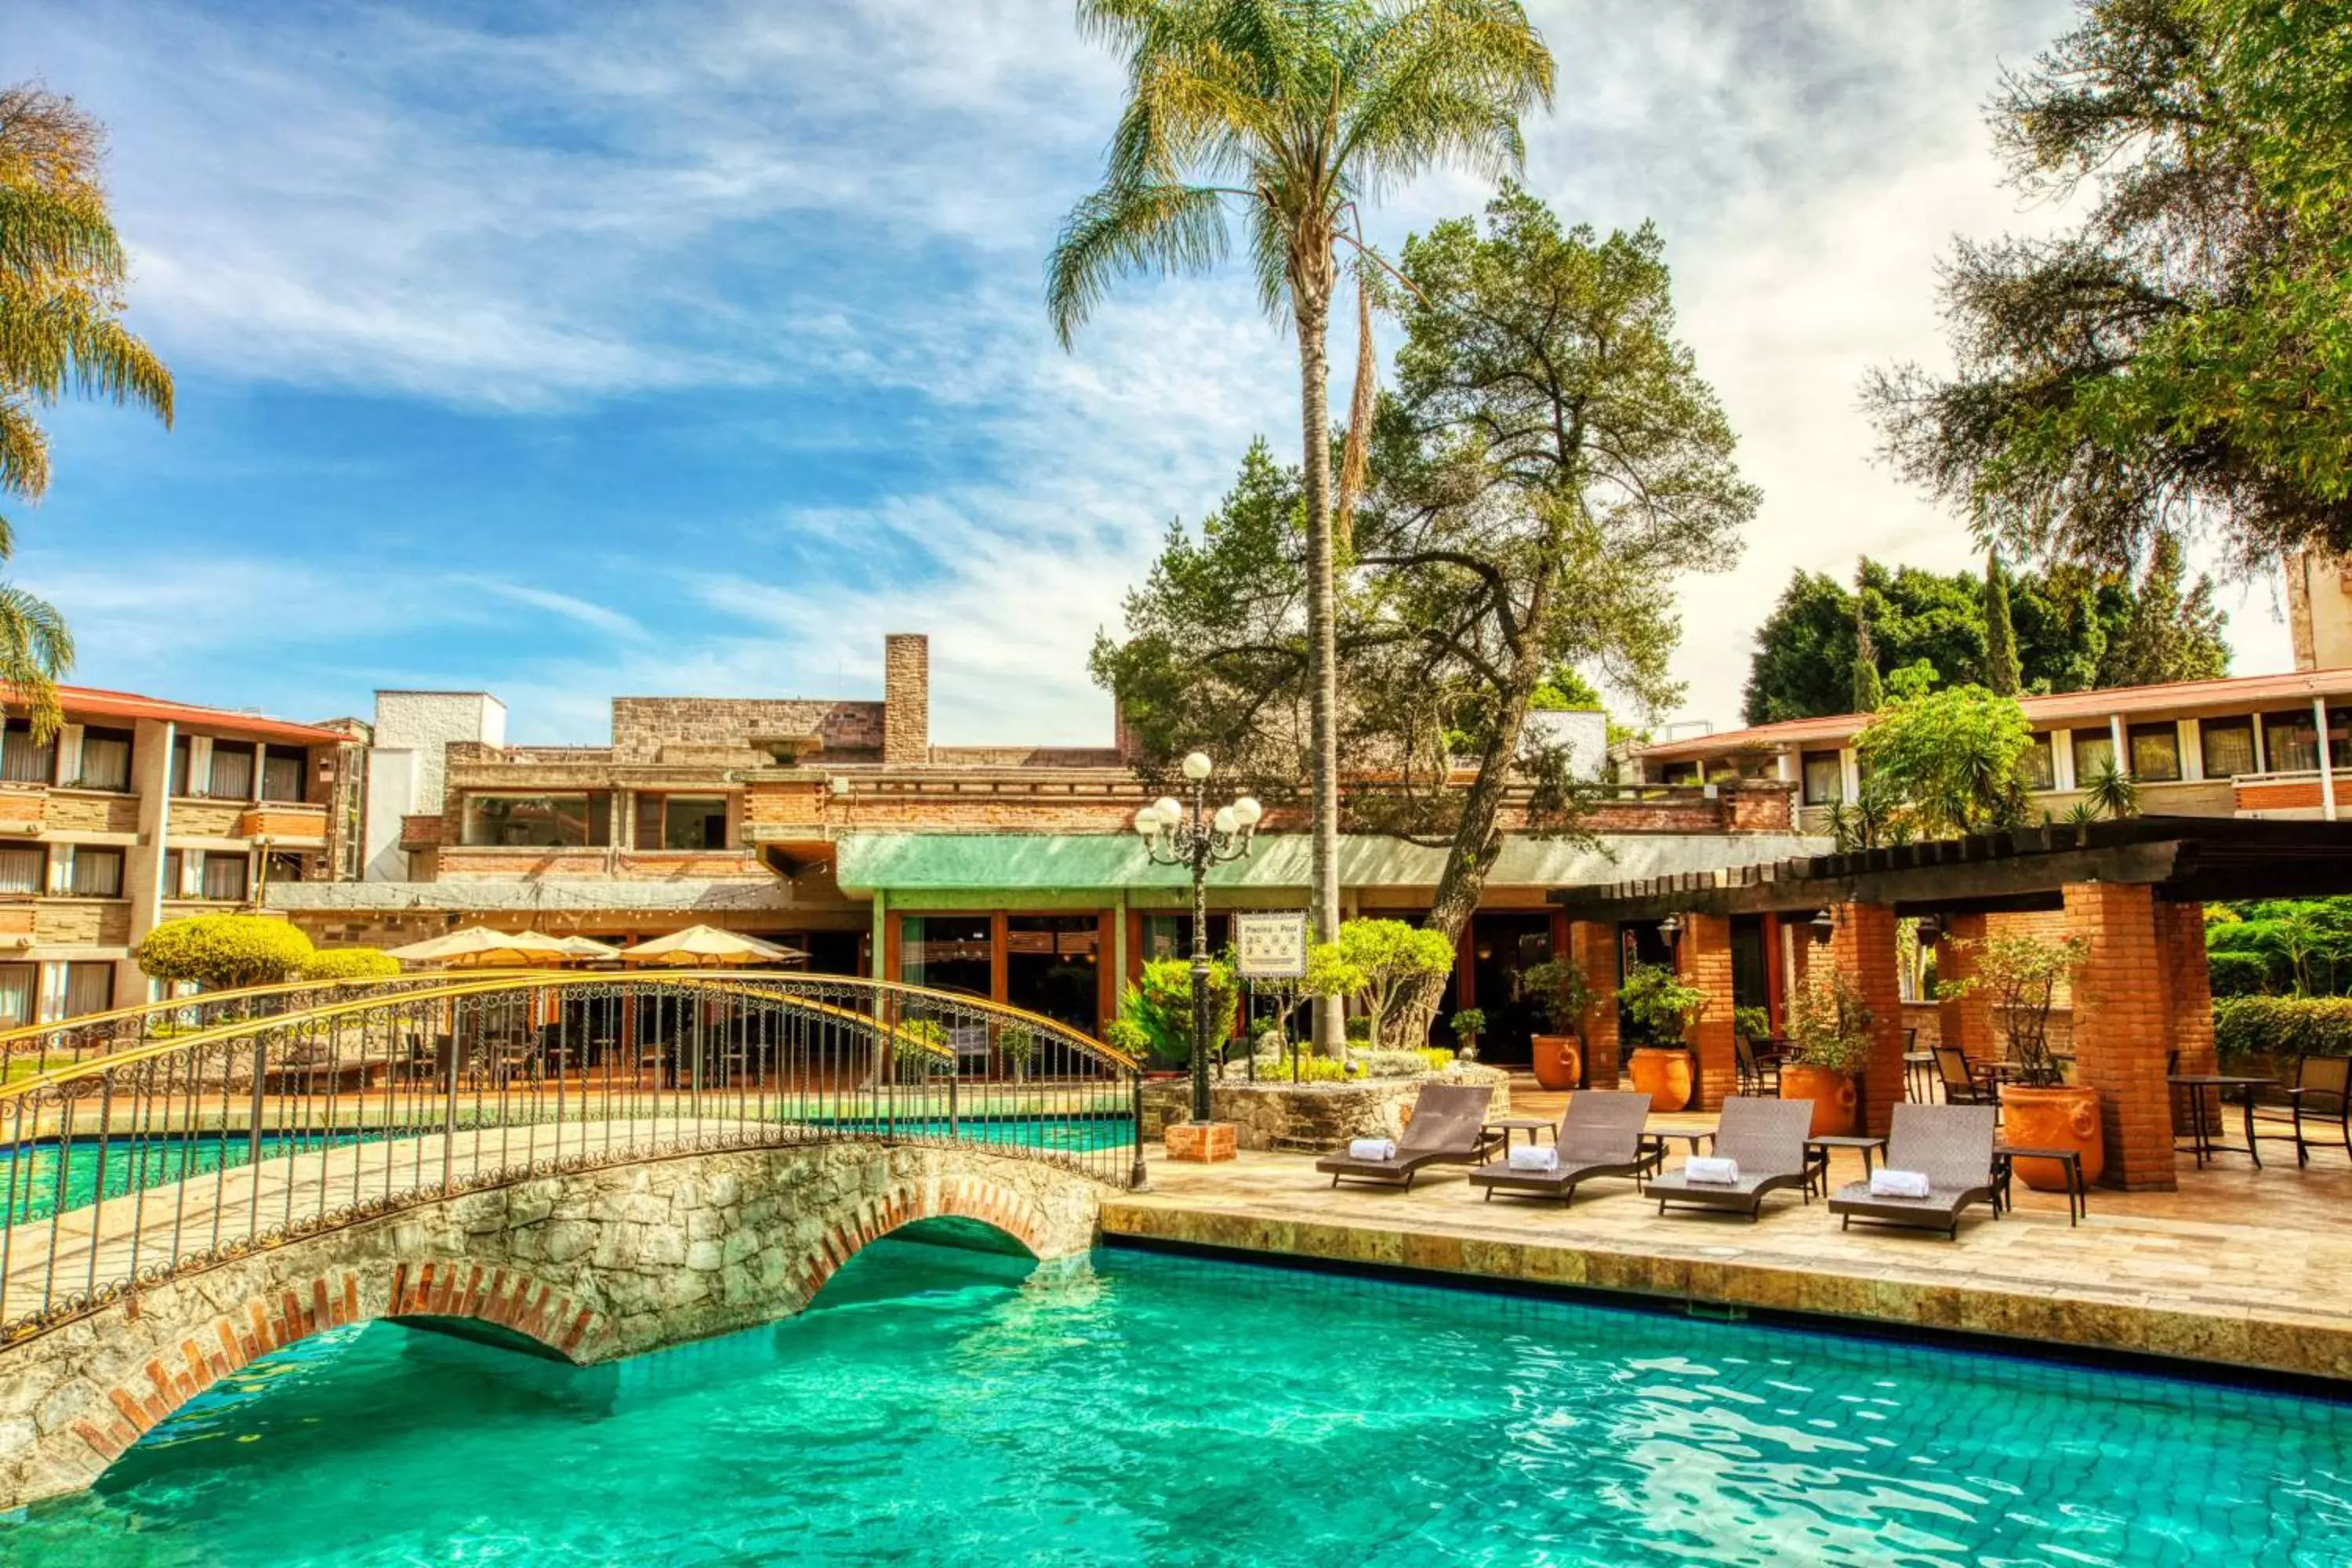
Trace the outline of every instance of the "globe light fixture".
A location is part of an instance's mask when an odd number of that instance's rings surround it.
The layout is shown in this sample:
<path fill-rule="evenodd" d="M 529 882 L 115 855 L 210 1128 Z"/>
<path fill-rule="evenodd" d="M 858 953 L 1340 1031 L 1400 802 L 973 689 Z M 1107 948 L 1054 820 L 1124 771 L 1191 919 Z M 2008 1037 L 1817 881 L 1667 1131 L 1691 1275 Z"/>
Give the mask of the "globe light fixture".
<path fill-rule="evenodd" d="M 1191 783 L 1201 784 L 1209 778 L 1213 770 L 1213 762 L 1205 752 L 1194 752 L 1186 756 L 1181 764 L 1182 775 Z"/>

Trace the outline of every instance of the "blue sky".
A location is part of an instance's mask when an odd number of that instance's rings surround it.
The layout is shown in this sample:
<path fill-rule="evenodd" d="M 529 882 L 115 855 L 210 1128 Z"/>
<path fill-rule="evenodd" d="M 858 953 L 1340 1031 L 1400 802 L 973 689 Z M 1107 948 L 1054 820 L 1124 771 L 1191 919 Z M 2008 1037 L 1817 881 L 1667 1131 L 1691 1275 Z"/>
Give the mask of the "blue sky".
<path fill-rule="evenodd" d="M 307 718 L 366 710 L 375 686 L 485 688 L 509 701 L 516 740 L 598 740 L 613 693 L 873 694 L 885 630 L 927 630 L 933 639 L 935 735 L 946 742 L 1103 742 L 1110 705 L 1086 679 L 1083 653 L 1167 524 L 1213 504 L 1254 433 L 1297 452 L 1291 342 L 1256 315 L 1245 277 L 1127 287 L 1064 354 L 1038 304 L 1042 260 L 1061 212 L 1092 183 L 1118 96 L 1117 63 L 1077 38 L 1064 0 L 862 0 L 857 5 L 15 3 L 0 68 L 73 95 L 112 127 L 111 188 L 134 260 L 131 316 L 179 377 L 177 428 L 106 406 L 57 410 L 55 489 L 19 520 L 18 576 L 66 609 L 82 642 L 76 679 Z M 1726 401 L 1766 503 L 1738 572 L 1685 585 L 1684 715 L 1733 720 L 1750 632 L 1793 565 L 1846 571 L 1857 551 L 1945 565 L 1968 557 L 1962 533 L 1874 465 L 1855 386 L 1872 363 L 1939 357 L 1931 269 L 1950 236 L 2048 222 L 1995 184 L 1979 110 L 2001 62 L 2021 63 L 2065 24 L 2062 0 L 1896 6 L 1831 0 L 1541 0 L 1530 7 L 1560 59 L 1559 112 L 1530 126 L 1529 184 L 1574 220 L 1663 226 L 1687 335 Z M 1479 204 L 1474 180 L 1436 174 L 1399 194 L 1379 217 L 1383 240 Z M 2229 597 L 2241 671 L 2287 663 L 2267 586 Z"/>

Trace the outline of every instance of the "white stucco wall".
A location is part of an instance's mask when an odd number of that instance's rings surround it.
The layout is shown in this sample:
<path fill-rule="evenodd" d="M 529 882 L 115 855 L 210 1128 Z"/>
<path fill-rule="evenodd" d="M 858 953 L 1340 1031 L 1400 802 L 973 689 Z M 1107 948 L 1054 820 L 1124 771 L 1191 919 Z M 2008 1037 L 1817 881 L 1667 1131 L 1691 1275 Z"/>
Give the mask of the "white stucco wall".
<path fill-rule="evenodd" d="M 401 818 L 405 815 L 440 812 L 444 806 L 446 773 L 446 746 L 452 742 L 471 742 L 498 746 L 505 744 L 507 710 L 503 703 L 488 693 L 380 690 L 375 694 L 374 746 L 369 759 L 369 787 L 363 838 L 368 880 L 401 880 L 406 877 L 406 859 L 399 846 Z"/>
<path fill-rule="evenodd" d="M 1570 773 L 1577 778 L 1598 781 L 1605 776 L 1609 766 L 1606 714 L 1595 710 L 1539 711 L 1528 714 L 1527 726 L 1528 739 L 1548 743 L 1566 743 L 1570 749 Z"/>

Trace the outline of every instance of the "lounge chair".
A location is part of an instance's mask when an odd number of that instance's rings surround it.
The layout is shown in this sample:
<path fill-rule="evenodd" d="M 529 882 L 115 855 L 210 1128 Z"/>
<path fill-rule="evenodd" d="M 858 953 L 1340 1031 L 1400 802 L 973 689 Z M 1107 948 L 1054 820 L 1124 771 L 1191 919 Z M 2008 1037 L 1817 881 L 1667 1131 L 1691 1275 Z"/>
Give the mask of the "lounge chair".
<path fill-rule="evenodd" d="M 1921 1173 L 1927 1176 L 1930 1192 L 1922 1199 L 1873 1194 L 1869 1181 L 1849 1184 L 1829 1198 L 1830 1211 L 1841 1216 L 1843 1229 L 1857 1216 L 1874 1223 L 1942 1230 L 1955 1239 L 1961 1213 L 1971 1205 L 1983 1202 L 1998 1215 L 1992 1168 L 1998 1111 L 1994 1106 L 1964 1106 L 1896 1103 L 1883 1163 L 1886 1169 Z"/>
<path fill-rule="evenodd" d="M 1470 1172 L 1470 1182 L 1484 1187 L 1486 1202 L 1497 1192 L 1559 1199 L 1570 1204 L 1580 1183 L 1598 1177 L 1633 1177 L 1637 1183 L 1661 1161 L 1661 1153 L 1644 1142 L 1643 1130 L 1652 1100 L 1648 1094 L 1582 1089 L 1572 1094 L 1555 1137 L 1559 1163 L 1554 1171 L 1511 1169 L 1507 1156 Z"/>
<path fill-rule="evenodd" d="M 1811 1179 L 1806 1148 L 1813 1108 L 1811 1100 L 1789 1100 L 1735 1097 L 1725 1100 L 1713 1144 L 1714 1156 L 1737 1161 L 1738 1182 L 1722 1184 L 1690 1182 L 1685 1169 L 1656 1175 L 1648 1183 L 1648 1193 L 1658 1199 L 1662 1215 L 1670 1205 L 1744 1214 L 1752 1221 L 1759 1217 L 1762 1198 L 1772 1191 L 1794 1187 L 1810 1202 Z"/>
<path fill-rule="evenodd" d="M 1385 1160 L 1358 1159 L 1343 1149 L 1318 1161 L 1316 1169 L 1331 1174 L 1334 1188 L 1343 1180 L 1409 1189 L 1420 1168 L 1436 1163 L 1475 1163 L 1486 1154 L 1488 1141 L 1485 1129 L 1492 1087 L 1425 1083 L 1420 1088 L 1412 1115 L 1397 1142 L 1396 1152 Z"/>

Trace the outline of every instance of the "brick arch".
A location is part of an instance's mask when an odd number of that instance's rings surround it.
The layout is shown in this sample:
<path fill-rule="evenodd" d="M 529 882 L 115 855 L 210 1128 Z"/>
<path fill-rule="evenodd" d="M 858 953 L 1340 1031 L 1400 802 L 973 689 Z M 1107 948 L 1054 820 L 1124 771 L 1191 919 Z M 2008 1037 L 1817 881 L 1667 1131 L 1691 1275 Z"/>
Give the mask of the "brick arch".
<path fill-rule="evenodd" d="M 803 1304 L 813 1299 L 838 1268 L 866 1245 L 907 1225 L 929 1218 L 957 1217 L 982 1223 L 1019 1242 L 1040 1260 L 1080 1249 L 1061 1236 L 1039 1203 L 978 1174 L 944 1173 L 900 1184 L 837 1221 L 801 1260 L 791 1274 Z"/>
<path fill-rule="evenodd" d="M 332 1328 L 374 1321 L 424 1316 L 468 1319 L 492 1323 L 531 1339 L 569 1361 L 584 1362 L 601 1321 L 593 1311 L 575 1305 L 569 1292 L 509 1267 L 490 1268 L 445 1261 L 333 1268 L 250 1294 L 225 1310 L 213 1310 L 172 1336 L 173 1345 L 119 1379 L 69 1425 L 77 1443 L 66 1445 L 65 1464 L 86 1468 L 86 1485 L 139 1438 L 193 1398 L 259 1357 Z M 135 1297 L 121 1309 L 134 1321 L 142 1313 Z"/>

